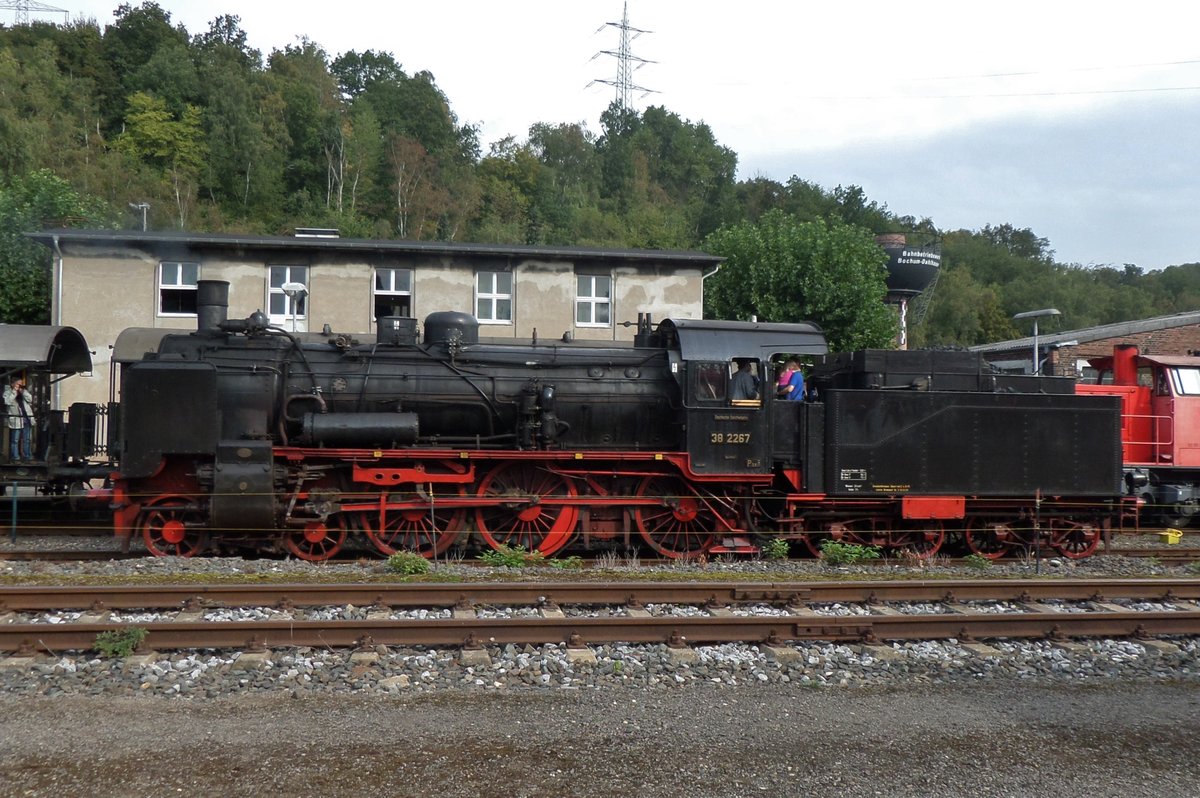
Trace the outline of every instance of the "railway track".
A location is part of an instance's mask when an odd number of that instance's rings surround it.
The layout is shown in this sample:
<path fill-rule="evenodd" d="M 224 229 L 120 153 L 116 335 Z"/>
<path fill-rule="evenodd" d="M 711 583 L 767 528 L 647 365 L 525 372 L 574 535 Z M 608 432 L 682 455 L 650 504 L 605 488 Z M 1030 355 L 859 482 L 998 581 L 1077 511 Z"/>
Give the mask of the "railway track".
<path fill-rule="evenodd" d="M 153 649 L 236 648 L 250 651 L 293 646 L 356 647 L 379 645 L 480 647 L 484 645 L 560 643 L 575 648 L 610 642 L 663 643 L 673 647 L 734 641 L 784 646 L 790 641 L 822 640 L 870 643 L 895 640 L 1178 636 L 1200 634 L 1200 579 L 1180 580 L 975 580 L 955 581 L 742 583 L 525 583 L 70 587 L 0 587 L 0 650 L 25 654 L 91 649 L 99 633 L 137 626 L 146 631 L 145 644 Z M 259 608 L 254 620 L 214 620 L 214 609 Z M 67 622 L 38 622 L 28 614 L 49 610 L 81 610 Z M 332 607 L 341 610 L 317 619 L 312 610 Z M 427 617 L 416 617 L 414 610 L 430 611 Z"/>
<path fill-rule="evenodd" d="M 121 552 L 117 550 L 57 549 L 12 549 L 0 551 L 0 561 L 86 562 L 127 560 L 150 556 L 146 551 Z M 1163 565 L 1177 565 L 1200 561 L 1200 547 L 1161 546 L 1157 547 L 1125 547 L 1114 549 L 1109 552 L 1100 551 L 1094 557 L 1121 556 L 1139 559 L 1156 560 Z M 375 552 L 363 551 L 359 552 L 346 552 L 344 556 L 334 557 L 331 562 L 351 562 L 363 558 L 382 561 L 382 557 Z M 893 557 L 884 559 L 859 561 L 858 565 L 867 566 L 895 565 L 899 561 Z M 1033 555 L 1000 558 L 992 562 L 999 564 L 1033 561 Z M 963 558 L 937 557 L 936 563 L 948 565 L 962 565 L 969 562 Z M 670 564 L 671 560 L 640 557 L 638 561 L 640 565 Z M 465 559 L 456 563 L 464 566 L 487 565 L 477 560 Z M 584 564 L 596 564 L 598 560 L 585 558 Z M 1052 559 L 1054 555 L 1042 555 L 1042 560 Z M 273 559 L 258 554 L 255 559 Z M 279 555 L 277 559 L 286 559 L 286 555 Z"/>

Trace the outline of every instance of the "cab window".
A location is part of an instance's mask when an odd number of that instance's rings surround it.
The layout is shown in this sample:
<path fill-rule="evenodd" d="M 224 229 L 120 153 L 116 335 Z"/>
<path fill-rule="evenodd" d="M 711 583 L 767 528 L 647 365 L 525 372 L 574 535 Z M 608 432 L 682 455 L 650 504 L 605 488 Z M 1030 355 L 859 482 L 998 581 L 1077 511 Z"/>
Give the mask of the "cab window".
<path fill-rule="evenodd" d="M 1193 396 L 1200 395 L 1200 368 L 1179 367 L 1171 370 L 1176 395 L 1182 395 Z"/>
<path fill-rule="evenodd" d="M 722 362 L 716 363 L 696 363 L 692 365 L 693 385 L 693 395 L 698 402 L 709 403 L 723 403 L 726 399 L 727 394 L 728 368 L 726 364 Z"/>

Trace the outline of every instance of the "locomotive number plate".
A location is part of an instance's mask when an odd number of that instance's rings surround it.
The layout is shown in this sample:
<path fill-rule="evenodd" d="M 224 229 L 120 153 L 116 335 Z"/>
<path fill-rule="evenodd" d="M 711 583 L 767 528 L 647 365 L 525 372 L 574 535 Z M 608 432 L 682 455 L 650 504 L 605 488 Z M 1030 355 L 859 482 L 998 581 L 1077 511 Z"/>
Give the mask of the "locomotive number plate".
<path fill-rule="evenodd" d="M 751 434 L 747 432 L 730 433 L 718 432 L 710 433 L 710 443 L 736 445 L 749 444 L 751 441 Z"/>

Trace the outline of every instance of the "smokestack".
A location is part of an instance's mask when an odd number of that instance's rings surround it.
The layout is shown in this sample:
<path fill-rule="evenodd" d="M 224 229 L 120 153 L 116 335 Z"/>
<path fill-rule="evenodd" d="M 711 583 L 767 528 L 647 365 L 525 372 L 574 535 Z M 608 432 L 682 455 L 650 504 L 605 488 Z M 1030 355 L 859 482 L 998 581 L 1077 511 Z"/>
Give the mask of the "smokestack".
<path fill-rule="evenodd" d="M 202 332 L 219 332 L 220 325 L 227 320 L 229 283 L 225 281 L 213 280 L 197 280 L 197 331 Z"/>

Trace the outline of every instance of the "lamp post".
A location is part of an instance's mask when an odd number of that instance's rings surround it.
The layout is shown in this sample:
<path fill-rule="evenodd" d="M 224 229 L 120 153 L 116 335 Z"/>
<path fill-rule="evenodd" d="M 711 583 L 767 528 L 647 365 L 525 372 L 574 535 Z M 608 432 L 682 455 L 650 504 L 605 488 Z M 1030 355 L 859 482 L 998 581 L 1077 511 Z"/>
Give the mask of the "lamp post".
<path fill-rule="evenodd" d="M 1033 342 L 1032 365 L 1032 374 L 1036 375 L 1040 373 L 1038 353 L 1038 319 L 1045 317 L 1060 316 L 1061 312 L 1055 308 L 1048 308 L 1037 310 L 1029 311 L 1016 314 L 1012 317 L 1015 320 L 1032 319 L 1033 323 Z"/>
<path fill-rule="evenodd" d="M 140 211 L 142 216 L 142 230 L 144 233 L 147 229 L 147 212 L 150 206 L 150 204 L 146 202 L 141 202 L 139 203 L 128 203 L 130 208 L 136 211 Z"/>
<path fill-rule="evenodd" d="M 289 299 L 289 303 L 291 307 L 291 321 L 292 333 L 296 332 L 297 309 L 299 300 L 308 294 L 306 287 L 303 283 L 290 281 L 284 283 L 281 287 L 281 289 Z"/>

